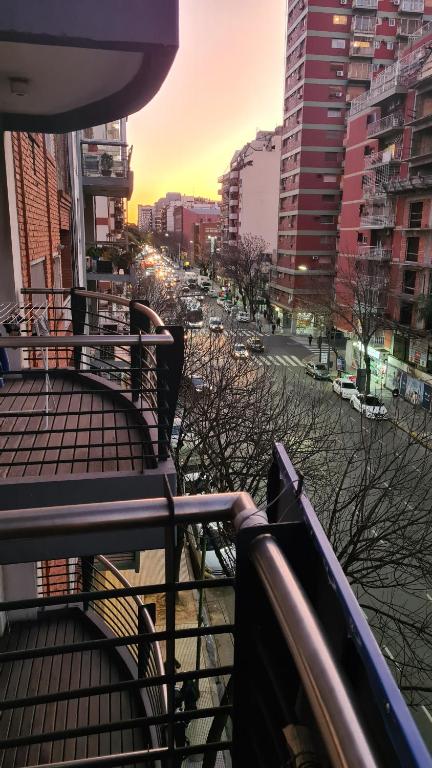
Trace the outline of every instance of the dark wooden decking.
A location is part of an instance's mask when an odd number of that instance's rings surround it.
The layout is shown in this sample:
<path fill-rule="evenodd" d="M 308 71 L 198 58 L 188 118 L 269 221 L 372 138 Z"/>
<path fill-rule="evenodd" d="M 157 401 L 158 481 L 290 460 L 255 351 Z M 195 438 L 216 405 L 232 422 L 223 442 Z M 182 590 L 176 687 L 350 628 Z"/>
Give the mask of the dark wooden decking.
<path fill-rule="evenodd" d="M 50 414 L 47 421 L 43 413 L 45 406 L 45 378 L 8 379 L 0 392 L 0 478 L 63 475 L 95 472 L 140 471 L 147 465 L 143 455 L 150 450 L 145 444 L 145 430 L 140 425 L 135 410 L 121 407 L 101 384 L 95 392 L 89 387 L 85 389 L 82 380 L 57 376 L 51 383 L 52 394 L 48 397 Z M 1 415 L 13 411 L 13 416 Z"/>
<path fill-rule="evenodd" d="M 97 650 L 81 653 L 75 652 L 3 664 L 0 673 L 0 696 L 9 699 L 65 691 L 130 679 L 129 673 L 116 651 Z M 137 693 L 124 691 L 3 711 L 0 718 L 0 739 L 51 733 L 64 729 L 117 721 L 144 715 L 143 706 Z M 0 768 L 22 768 L 26 766 L 91 757 L 147 748 L 144 731 L 140 729 L 126 729 L 87 736 L 50 741 L 0 750 Z M 0 641 L 0 652 L 59 645 L 102 637 L 90 620 L 78 609 L 49 613 L 40 620 L 15 623 Z"/>

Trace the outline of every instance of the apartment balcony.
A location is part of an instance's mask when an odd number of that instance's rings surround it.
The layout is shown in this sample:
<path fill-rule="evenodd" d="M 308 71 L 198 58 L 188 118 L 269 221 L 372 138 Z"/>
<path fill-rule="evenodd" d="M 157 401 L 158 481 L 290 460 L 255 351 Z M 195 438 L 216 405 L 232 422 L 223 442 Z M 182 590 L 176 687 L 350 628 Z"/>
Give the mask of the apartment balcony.
<path fill-rule="evenodd" d="M 395 213 L 392 208 L 380 207 L 376 207 L 364 213 L 360 218 L 360 227 L 367 229 L 385 229 L 393 227 L 395 223 Z"/>
<path fill-rule="evenodd" d="M 27 499 L 29 493 L 35 498 L 44 493 L 44 483 L 50 482 L 52 503 L 81 494 L 80 498 L 95 501 L 101 498 L 129 498 L 146 487 L 161 490 L 164 474 L 173 478 L 174 470 L 169 454 L 167 436 L 172 424 L 182 365 L 183 335 L 180 329 L 167 329 L 153 311 L 139 302 L 129 301 L 121 296 L 82 290 L 67 291 L 52 289 L 25 290 L 23 304 L 15 307 L 11 304 L 0 307 L 1 322 L 17 329 L 17 334 L 0 339 L 1 345 L 8 349 L 12 370 L 3 374 L 4 384 L 0 406 L 0 482 L 3 498 Z"/>
<path fill-rule="evenodd" d="M 232 222 L 232 220 L 237 221 L 238 219 L 238 211 L 230 211 L 229 216 L 229 218 Z"/>
<path fill-rule="evenodd" d="M 398 20 L 397 29 L 397 36 L 404 38 L 416 35 L 418 34 L 422 27 L 422 19 L 403 18 Z"/>
<path fill-rule="evenodd" d="M 390 179 L 386 184 L 386 191 L 390 194 L 401 195 L 421 191 L 427 191 L 432 190 L 432 174 L 424 175 L 411 175 L 403 179 L 398 176 Z"/>
<path fill-rule="evenodd" d="M 359 40 L 355 37 L 353 41 L 350 45 L 349 55 L 353 57 L 361 57 L 374 58 L 375 51 L 373 43 L 371 44 L 370 38 L 366 40 Z"/>
<path fill-rule="evenodd" d="M 402 147 L 397 145 L 391 145 L 390 147 L 378 152 L 376 152 L 364 157 L 364 164 L 365 170 L 387 165 L 400 163 L 402 159 Z"/>
<path fill-rule="evenodd" d="M 230 225 L 228 230 L 230 234 L 237 234 L 238 228 L 238 226 L 236 225 L 234 226 L 232 222 L 233 221 L 230 221 Z"/>
<path fill-rule="evenodd" d="M 44 0 L 39 4 L 30 0 L 2 3 L 0 34 L 3 56 L 0 73 L 3 84 L 0 100 L 2 131 L 67 132 L 110 122 L 141 109 L 154 97 L 168 74 L 178 48 L 178 0 L 162 0 L 155 5 L 139 0 L 128 0 L 127 13 L 117 0 L 87 0 L 77 5 L 66 0 Z"/>
<path fill-rule="evenodd" d="M 379 262 L 387 262 L 391 261 L 392 257 L 392 250 L 389 248 L 385 248 L 381 246 L 358 246 L 357 252 L 357 256 L 362 259 L 371 260 Z"/>
<path fill-rule="evenodd" d="M 372 16 L 354 16 L 352 22 L 352 31 L 355 33 L 374 35 L 376 26 L 376 15 Z"/>
<path fill-rule="evenodd" d="M 229 190 L 230 194 L 236 194 L 239 192 L 239 188 L 238 184 L 230 184 Z"/>
<path fill-rule="evenodd" d="M 400 0 L 399 9 L 400 12 L 405 13 L 423 14 L 424 10 L 424 0 Z"/>
<path fill-rule="evenodd" d="M 417 166 L 430 165 L 432 162 L 432 137 L 429 130 L 424 132 L 414 133 L 409 161 L 410 161 L 410 166 Z"/>
<path fill-rule="evenodd" d="M 79 503 L 5 510 L 0 519 L 0 565 L 3 585 L 2 606 L 6 621 L 0 647 L 3 692 L 0 743 L 5 764 L 20 768 L 40 762 L 53 766 L 68 760 L 80 765 L 179 765 L 198 754 L 203 765 L 214 765 L 217 753 L 221 764 L 239 766 L 290 765 L 293 754 L 316 754 L 312 744 L 319 744 L 319 765 L 421 767 L 429 764 L 428 753 L 368 624 L 303 489 L 300 479 L 282 446 L 276 444 L 268 484 L 268 516 L 245 492 L 189 496 L 164 496 L 91 505 Z M 193 527 L 211 524 L 236 531 L 235 623 L 219 612 L 203 622 L 195 617 L 198 596 L 233 592 L 234 580 L 231 576 L 203 580 L 200 574 L 189 573 L 184 555 L 178 572 L 177 532 L 185 530 L 191 548 Z M 139 569 L 128 578 L 111 564 L 119 550 L 136 550 L 139 546 Z M 205 647 L 224 635 L 234 646 L 234 657 L 205 654 Z M 186 682 L 199 697 L 179 710 L 179 695 Z M 152 548 L 153 535 L 166 544 L 162 553 Z M 152 620 L 149 602 L 157 600 L 157 623 Z M 189 723 L 187 741 L 181 727 L 182 719 Z M 190 605 L 190 619 L 184 624 L 185 605 Z M 94 555 L 95 551 L 110 552 L 110 557 Z"/>
<path fill-rule="evenodd" d="M 348 72 L 347 74 L 348 80 L 355 81 L 361 81 L 368 82 L 370 81 L 372 69 L 370 64 L 366 62 L 350 62 L 348 66 Z"/>
<path fill-rule="evenodd" d="M 85 192 L 94 196 L 98 195 L 110 197 L 118 197 L 130 199 L 133 191 L 133 173 L 130 168 L 131 150 L 128 149 L 128 145 L 123 143 L 98 140 L 99 141 L 81 141 L 81 161 L 82 183 Z"/>
<path fill-rule="evenodd" d="M 369 138 L 388 134 L 394 131 L 400 131 L 404 125 L 404 116 L 403 112 L 399 111 L 377 120 L 369 125 L 367 131 L 367 135 Z"/>
<path fill-rule="evenodd" d="M 358 10 L 376 10 L 378 6 L 378 0 L 353 0 L 352 4 L 352 8 Z"/>

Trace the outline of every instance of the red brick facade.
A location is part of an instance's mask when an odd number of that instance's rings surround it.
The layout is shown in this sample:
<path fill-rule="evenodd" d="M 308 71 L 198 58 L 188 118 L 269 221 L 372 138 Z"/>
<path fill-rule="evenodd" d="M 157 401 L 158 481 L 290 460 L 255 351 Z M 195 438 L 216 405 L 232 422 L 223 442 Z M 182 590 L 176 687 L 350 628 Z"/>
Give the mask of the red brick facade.
<path fill-rule="evenodd" d="M 59 287 L 62 272 L 65 286 L 71 280 L 70 249 L 65 242 L 69 239 L 70 217 L 70 199 L 64 190 L 59 191 L 59 177 L 55 159 L 47 147 L 54 146 L 54 142 L 48 143 L 43 134 L 15 132 L 12 135 L 13 159 L 14 163 L 17 203 L 17 210 L 23 284 L 26 287 L 32 287 L 32 265 L 40 264 L 38 279 L 39 288 L 42 273 L 46 287 Z M 63 250 L 67 250 L 67 257 L 61 259 L 61 265 L 55 266 L 55 256 L 60 256 Z M 36 278 L 33 269 L 33 283 Z"/>

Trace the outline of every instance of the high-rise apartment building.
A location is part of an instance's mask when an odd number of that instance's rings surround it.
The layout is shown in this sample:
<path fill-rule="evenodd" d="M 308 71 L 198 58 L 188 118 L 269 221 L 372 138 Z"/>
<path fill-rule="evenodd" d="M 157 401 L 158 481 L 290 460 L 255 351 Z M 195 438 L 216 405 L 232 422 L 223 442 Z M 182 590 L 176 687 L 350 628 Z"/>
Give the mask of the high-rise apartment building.
<path fill-rule="evenodd" d="M 285 91 L 281 170 L 278 257 L 271 284 L 271 301 L 279 309 L 286 324 L 299 331 L 310 329 L 314 323 L 314 309 L 333 287 L 337 249 L 337 230 L 341 191 L 350 183 L 344 161 L 344 150 L 346 122 L 350 102 L 369 88 L 371 83 L 393 60 L 398 50 L 422 24 L 425 0 L 333 0 L 310 7 L 302 0 L 288 4 Z"/>
<path fill-rule="evenodd" d="M 138 227 L 141 232 L 147 232 L 151 231 L 152 227 L 152 220 L 153 206 L 149 205 L 138 205 Z"/>
<path fill-rule="evenodd" d="M 221 201 L 221 243 L 224 248 L 236 246 L 243 235 L 249 234 L 261 237 L 265 241 L 267 253 L 272 256 L 276 253 L 277 243 L 278 185 L 280 161 L 282 127 L 273 131 L 258 131 L 254 140 L 246 144 L 242 149 L 235 152 L 226 173 L 219 177 Z"/>
<path fill-rule="evenodd" d="M 429 301 L 432 287 L 431 270 L 432 240 L 432 59 L 431 55 L 432 25 L 430 21 L 419 30 L 399 52 L 397 60 L 374 79 L 369 90 L 352 102 L 346 140 L 345 172 L 340 223 L 340 240 L 336 296 L 339 303 L 348 303 L 350 299 L 345 276 L 355 268 L 370 285 L 370 303 L 383 316 L 382 331 L 371 342 L 370 355 L 377 363 L 383 382 L 390 388 L 399 387 L 405 392 L 409 378 L 420 379 L 421 401 L 425 392 L 428 410 L 432 393 L 432 348 L 428 340 L 432 324 L 421 308 Z M 361 350 L 353 348 L 352 355 L 354 365 L 361 365 Z"/>

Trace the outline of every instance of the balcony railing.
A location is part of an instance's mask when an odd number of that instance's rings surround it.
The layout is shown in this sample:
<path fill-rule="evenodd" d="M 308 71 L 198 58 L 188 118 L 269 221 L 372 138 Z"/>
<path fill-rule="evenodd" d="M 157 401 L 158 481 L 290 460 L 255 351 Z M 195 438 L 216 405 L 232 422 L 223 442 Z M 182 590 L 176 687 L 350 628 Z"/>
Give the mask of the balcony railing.
<path fill-rule="evenodd" d="M 386 184 L 386 191 L 390 194 L 401 194 L 432 189 L 432 174 L 427 174 L 423 175 L 411 175 L 406 178 L 401 178 L 398 176 L 391 178 Z"/>
<path fill-rule="evenodd" d="M 8 759 L 17 747 L 46 749 L 48 764 L 59 764 L 54 755 L 67 744 L 74 750 L 80 738 L 78 766 L 156 764 L 178 766 L 189 756 L 201 754 L 204 766 L 215 766 L 217 754 L 237 766 L 290 764 L 293 754 L 316 754 L 312 744 L 319 743 L 320 763 L 337 766 L 406 766 L 422 768 L 430 763 L 428 753 L 353 593 L 305 493 L 301 481 L 282 446 L 275 446 L 268 487 L 268 517 L 244 492 L 172 497 L 167 486 L 167 497 L 123 502 L 7 510 L 0 518 L 0 567 L 13 570 L 14 586 L 11 596 L 7 588 L 0 605 L 15 643 L 20 611 L 27 610 L 26 630 L 19 637 L 36 637 L 37 643 L 3 645 L 0 655 L 5 680 L 20 680 L 20 686 L 8 685 L 5 699 L 0 705 L 9 726 L 0 740 L 0 747 Z M 182 626 L 175 598 L 202 605 L 213 589 L 232 590 L 233 578 L 202 579 L 202 575 L 185 575 L 185 560 L 178 571 L 179 531 L 200 524 L 205 531 L 210 523 L 236 531 L 235 625 L 213 614 Z M 157 561 L 157 573 L 164 573 L 164 579 L 150 583 L 139 573 L 131 587 L 92 553 L 95 546 L 110 553 L 140 545 L 142 562 L 159 557 L 147 549 L 155 532 L 166 544 Z M 73 616 L 75 605 L 89 613 L 98 605 L 100 620 L 115 611 L 115 631 L 87 637 L 39 632 L 37 627 L 64 606 L 63 616 Z M 69 568 L 78 563 L 80 590 L 67 589 L 61 594 L 37 594 L 31 579 L 34 564 L 65 561 Z M 98 679 L 102 654 L 119 655 L 123 650 L 155 648 L 161 642 L 163 673 L 156 653 L 149 664 L 143 652 L 143 664 L 128 677 Z M 139 621 L 132 597 L 158 598 L 160 607 L 157 631 Z M 224 636 L 235 643 L 233 663 L 219 660 L 216 641 Z M 144 711 L 130 708 L 130 695 L 152 690 L 156 704 L 144 698 Z M 33 688 L 27 673 L 34 662 L 44 671 L 44 687 Z M 180 686 L 188 685 L 195 695 L 179 707 Z M 66 675 L 72 657 L 85 675 Z M 133 612 L 129 623 L 122 609 L 126 600 Z M 135 732 L 138 746 L 124 729 Z M 188 723 L 188 741 L 183 737 Z"/>
<path fill-rule="evenodd" d="M 378 0 L 353 0 L 352 7 L 355 9 L 359 9 L 370 10 L 377 9 L 378 5 Z"/>
<path fill-rule="evenodd" d="M 357 255 L 363 259 L 370 259 L 375 261 L 386 262 L 391 261 L 392 257 L 392 250 L 389 248 L 385 248 L 381 246 L 358 246 Z"/>
<path fill-rule="evenodd" d="M 354 16 L 352 23 L 352 30 L 356 33 L 365 33 L 374 34 L 376 26 L 376 16 Z"/>
<path fill-rule="evenodd" d="M 404 114 L 400 111 L 384 117 L 372 123 L 368 126 L 367 135 L 371 137 L 394 130 L 398 130 L 404 126 Z"/>
<path fill-rule="evenodd" d="M 132 150 L 125 143 L 96 140 L 85 141 L 81 140 L 81 159 L 82 181 L 85 190 L 95 195 L 131 198 L 133 187 L 133 174 L 130 168 L 131 154 Z"/>
<path fill-rule="evenodd" d="M 420 14 L 424 12 L 424 0 L 400 0 L 399 8 L 401 12 L 408 13 L 415 13 Z"/>
<path fill-rule="evenodd" d="M 400 91 L 404 92 L 409 87 L 416 83 L 428 50 L 422 46 L 410 53 L 400 58 L 398 62 L 387 67 L 372 81 L 370 90 L 353 99 L 350 106 L 350 116 L 352 117 L 366 109 L 372 105 L 377 104 L 384 99 L 389 97 Z"/>
<path fill-rule="evenodd" d="M 370 64 L 366 62 L 350 62 L 348 69 L 348 79 L 355 80 L 360 80 L 369 81 L 371 76 L 372 69 Z"/>
<path fill-rule="evenodd" d="M 408 37 L 412 36 L 416 37 L 420 35 L 420 32 L 422 28 L 422 21 L 419 19 L 403 18 L 398 20 L 397 32 L 399 36 L 404 37 Z"/>
<path fill-rule="evenodd" d="M 390 228 L 394 226 L 395 220 L 395 214 L 393 209 L 383 209 L 385 208 L 365 212 L 360 218 L 360 226 L 363 228 L 377 229 Z"/>
<path fill-rule="evenodd" d="M 375 152 L 365 157 L 364 164 L 365 169 L 373 168 L 378 166 L 401 162 L 402 158 L 402 147 L 394 145 L 392 147 L 383 150 L 379 152 Z"/>
<path fill-rule="evenodd" d="M 29 303 L 14 307 L 10 305 L 0 308 L 2 322 L 15 331 L 12 336 L 0 338 L 0 345 L 10 351 L 12 369 L 3 373 L 4 384 L 0 406 L 1 416 L 0 439 L 0 477 L 7 478 L 12 464 L 16 476 L 34 477 L 40 474 L 62 476 L 80 473 L 128 471 L 133 473 L 156 467 L 169 456 L 169 438 L 182 367 L 183 329 L 174 327 L 166 328 L 157 314 L 143 304 L 110 294 L 79 290 L 65 291 L 53 289 L 25 289 Z M 17 408 L 29 415 L 20 432 L 22 439 L 12 445 L 12 437 L 16 433 Z M 42 435 L 45 447 L 43 454 L 36 448 Z M 22 359 L 18 361 L 14 350 L 20 350 Z M 26 381 L 33 382 L 29 390 Z"/>
<path fill-rule="evenodd" d="M 374 47 L 370 42 L 363 41 L 360 45 L 356 39 L 350 44 L 350 56 L 359 57 L 373 57 L 375 52 Z"/>

